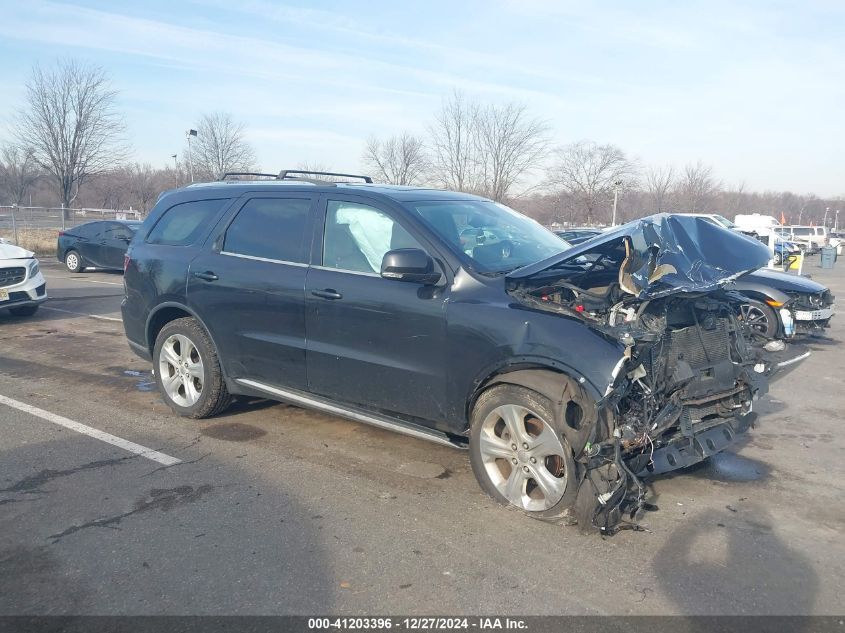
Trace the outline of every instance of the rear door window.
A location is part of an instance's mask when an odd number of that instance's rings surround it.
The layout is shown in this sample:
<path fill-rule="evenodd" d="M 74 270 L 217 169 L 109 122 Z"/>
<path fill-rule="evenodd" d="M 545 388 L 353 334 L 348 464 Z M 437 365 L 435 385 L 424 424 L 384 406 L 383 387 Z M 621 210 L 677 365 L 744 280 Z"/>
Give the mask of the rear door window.
<path fill-rule="evenodd" d="M 308 257 L 308 247 L 306 237 L 312 203 L 312 198 L 253 198 L 246 202 L 229 226 L 226 232 L 222 249 L 224 253 L 282 262 L 307 263 Z"/>
<path fill-rule="evenodd" d="M 147 236 L 146 241 L 152 244 L 183 246 L 194 244 L 208 227 L 216 214 L 228 200 L 223 198 L 214 200 L 202 200 L 184 203 L 175 205 L 166 211 Z"/>

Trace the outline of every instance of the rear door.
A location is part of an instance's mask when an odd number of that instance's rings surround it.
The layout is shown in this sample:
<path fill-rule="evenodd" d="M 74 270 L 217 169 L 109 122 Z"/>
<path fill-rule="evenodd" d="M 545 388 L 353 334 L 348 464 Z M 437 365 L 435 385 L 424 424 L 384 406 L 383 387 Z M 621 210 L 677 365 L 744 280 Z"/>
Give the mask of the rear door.
<path fill-rule="evenodd" d="M 70 247 L 78 252 L 86 264 L 97 267 L 101 266 L 100 249 L 99 243 L 104 227 L 105 222 L 92 222 L 74 228 L 70 230 L 77 238 L 74 243 Z"/>
<path fill-rule="evenodd" d="M 321 243 L 315 254 L 316 263 L 309 272 L 306 285 L 308 386 L 310 391 L 333 399 L 437 421 L 443 419 L 446 385 L 446 318 L 447 286 L 436 287 L 382 278 L 379 270 L 384 253 L 394 248 L 420 248 L 432 254 L 403 222 L 396 212 L 365 197 L 325 194 L 320 205 L 324 224 Z"/>
<path fill-rule="evenodd" d="M 232 378 L 243 378 L 269 385 L 305 389 L 307 385 L 305 370 L 305 316 L 304 293 L 314 216 L 312 209 L 315 200 L 310 194 L 249 194 L 240 199 L 217 235 L 191 264 L 188 281 L 188 305 L 198 313 L 213 337 L 228 375 Z"/>

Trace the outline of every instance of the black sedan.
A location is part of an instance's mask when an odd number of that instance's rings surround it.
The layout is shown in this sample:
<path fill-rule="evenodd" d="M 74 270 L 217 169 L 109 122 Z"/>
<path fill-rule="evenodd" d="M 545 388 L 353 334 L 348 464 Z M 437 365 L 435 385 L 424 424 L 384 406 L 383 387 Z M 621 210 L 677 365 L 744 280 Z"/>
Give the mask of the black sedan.
<path fill-rule="evenodd" d="M 602 233 L 600 229 L 584 227 L 586 228 L 574 228 L 555 232 L 557 235 L 573 245 L 579 244 L 588 240 Z"/>
<path fill-rule="evenodd" d="M 91 222 L 68 229 L 59 233 L 57 247 L 57 259 L 65 264 L 69 271 L 75 273 L 83 271 L 87 267 L 102 269 L 123 270 L 124 259 L 128 246 L 141 224 L 140 221 L 107 220 Z"/>
<path fill-rule="evenodd" d="M 738 291 L 750 300 L 742 306 L 742 318 L 751 329 L 764 338 L 769 339 L 788 337 L 794 335 L 820 334 L 827 328 L 834 313 L 834 297 L 828 288 L 810 278 L 767 269 L 761 269 L 744 276 L 733 282 L 728 288 Z"/>

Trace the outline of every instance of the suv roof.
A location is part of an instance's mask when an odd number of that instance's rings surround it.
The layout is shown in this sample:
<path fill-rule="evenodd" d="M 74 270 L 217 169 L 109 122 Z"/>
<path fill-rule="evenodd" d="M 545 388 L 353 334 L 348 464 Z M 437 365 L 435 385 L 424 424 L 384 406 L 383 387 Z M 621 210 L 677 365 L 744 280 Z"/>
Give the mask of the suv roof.
<path fill-rule="evenodd" d="M 298 170 L 282 170 L 277 174 L 242 172 L 227 172 L 217 181 L 190 184 L 184 188 L 171 191 L 181 191 L 193 189 L 225 189 L 228 193 L 234 188 L 238 195 L 250 191 L 271 191 L 281 187 L 323 192 L 343 190 L 347 193 L 358 193 L 364 190 L 368 193 L 376 193 L 400 202 L 426 200 L 486 200 L 486 198 L 470 194 L 424 187 L 382 184 L 374 184 L 369 176 L 339 173 Z M 362 182 L 354 182 L 327 180 L 318 177 L 346 178 L 358 179 Z M 238 179 L 228 179 L 234 176 Z"/>

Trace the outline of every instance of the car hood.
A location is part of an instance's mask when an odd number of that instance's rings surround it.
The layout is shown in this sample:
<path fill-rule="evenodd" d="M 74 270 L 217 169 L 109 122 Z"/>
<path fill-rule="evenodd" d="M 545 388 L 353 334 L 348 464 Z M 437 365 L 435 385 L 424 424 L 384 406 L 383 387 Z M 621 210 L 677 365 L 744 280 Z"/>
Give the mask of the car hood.
<path fill-rule="evenodd" d="M 774 288 L 783 292 L 797 292 L 813 294 L 823 292 L 828 289 L 821 284 L 805 277 L 767 269 L 760 269 L 745 276 L 735 284 L 737 289 L 742 289 L 743 282 L 756 282 Z"/>
<path fill-rule="evenodd" d="M 18 246 L 6 243 L 0 242 L 0 261 L 10 259 L 24 259 L 33 257 L 34 253 Z"/>
<path fill-rule="evenodd" d="M 683 292 L 709 292 L 722 286 L 744 274 L 767 265 L 770 255 L 768 248 L 757 240 L 732 230 L 716 225 L 701 217 L 666 214 L 656 214 L 617 227 L 542 261 L 520 268 L 508 274 L 507 279 L 525 279 L 550 272 L 556 268 L 578 264 L 578 258 L 612 247 L 621 241 L 625 243 L 628 254 L 620 272 L 620 282 L 624 290 L 642 299 L 647 299 Z"/>

